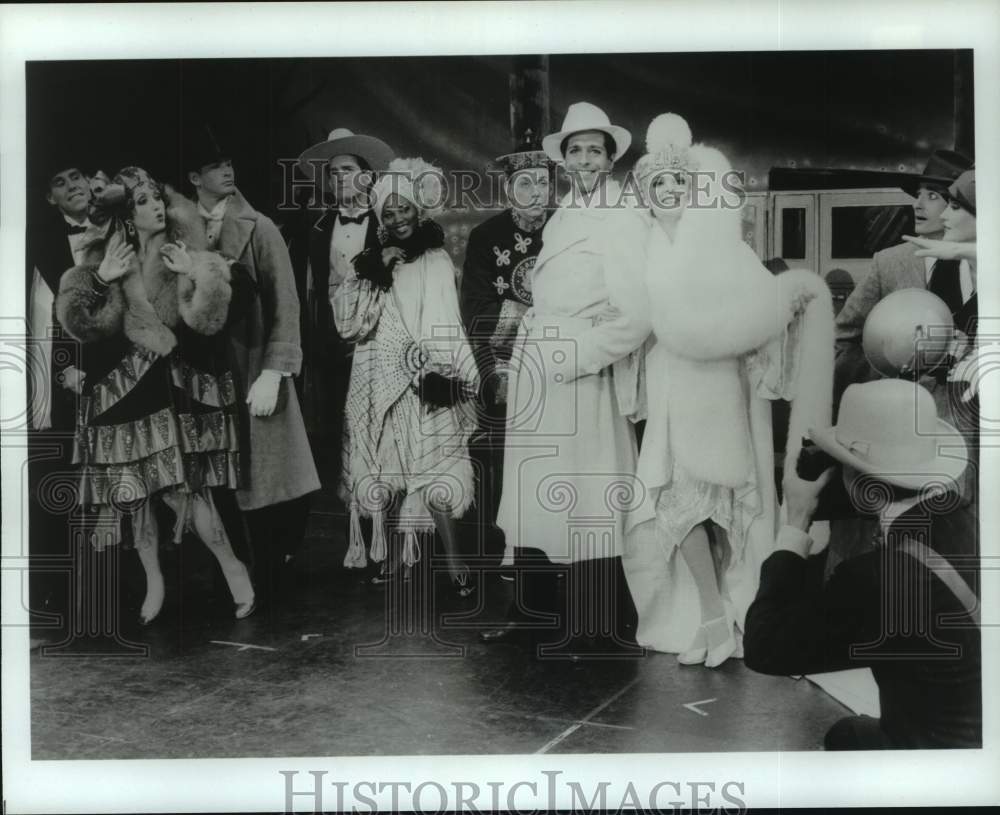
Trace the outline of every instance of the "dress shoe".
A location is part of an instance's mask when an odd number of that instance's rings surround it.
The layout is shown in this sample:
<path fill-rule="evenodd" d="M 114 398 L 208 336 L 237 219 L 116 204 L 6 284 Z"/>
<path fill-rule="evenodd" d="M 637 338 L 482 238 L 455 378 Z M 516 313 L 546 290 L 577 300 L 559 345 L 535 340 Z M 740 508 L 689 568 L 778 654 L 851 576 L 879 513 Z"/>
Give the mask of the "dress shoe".
<path fill-rule="evenodd" d="M 479 640 L 485 644 L 504 643 L 510 643 L 530 639 L 530 630 L 526 629 L 523 624 L 517 621 L 508 621 L 497 628 L 487 629 L 479 632 L 478 636 Z"/>

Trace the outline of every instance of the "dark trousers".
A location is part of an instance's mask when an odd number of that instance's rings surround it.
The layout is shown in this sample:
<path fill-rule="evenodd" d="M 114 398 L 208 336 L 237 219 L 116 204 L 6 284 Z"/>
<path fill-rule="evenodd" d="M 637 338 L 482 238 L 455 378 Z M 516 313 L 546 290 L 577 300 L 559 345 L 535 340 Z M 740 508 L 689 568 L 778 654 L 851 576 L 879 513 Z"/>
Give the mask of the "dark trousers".
<path fill-rule="evenodd" d="M 71 463 L 72 433 L 56 431 L 30 432 L 28 439 L 27 487 L 29 495 L 27 524 L 21 527 L 21 552 L 28 556 L 28 597 L 24 598 L 26 607 L 33 613 L 32 624 L 40 628 L 59 628 L 59 616 L 65 625 L 69 604 L 74 556 L 70 515 L 77 511 L 76 501 L 66 499 L 75 497 L 78 487 L 79 473 Z"/>
<path fill-rule="evenodd" d="M 515 593 L 507 617 L 533 632 L 535 642 L 547 644 L 540 654 L 556 656 L 575 651 L 584 643 L 590 651 L 596 648 L 611 653 L 636 648 L 634 635 L 637 613 L 627 586 L 620 558 L 601 558 L 581 561 L 568 565 L 554 565 L 542 551 L 532 548 L 514 547 Z"/>
<path fill-rule="evenodd" d="M 255 589 L 263 598 L 274 593 L 283 564 L 297 554 L 304 538 L 308 521 L 310 496 L 304 496 L 258 509 L 244 511 L 244 518 L 249 539 Z"/>
<path fill-rule="evenodd" d="M 881 729 L 879 720 L 869 716 L 857 715 L 842 719 L 832 726 L 825 736 L 824 743 L 824 748 L 829 751 L 895 749 L 887 734 Z"/>
<path fill-rule="evenodd" d="M 506 405 L 495 405 L 479 407 L 479 427 L 469 443 L 470 456 L 473 462 L 476 486 L 475 502 L 472 510 L 465 518 L 475 524 L 475 554 L 499 558 L 504 550 L 504 535 L 496 524 L 503 481 L 504 423 L 506 415 Z"/>

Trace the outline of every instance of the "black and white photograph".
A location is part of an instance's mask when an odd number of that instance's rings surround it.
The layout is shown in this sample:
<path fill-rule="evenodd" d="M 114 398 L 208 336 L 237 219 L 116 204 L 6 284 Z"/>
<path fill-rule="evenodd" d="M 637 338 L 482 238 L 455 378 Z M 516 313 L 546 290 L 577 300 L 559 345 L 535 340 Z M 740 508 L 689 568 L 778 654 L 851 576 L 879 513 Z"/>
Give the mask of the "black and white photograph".
<path fill-rule="evenodd" d="M 977 235 L 977 175 L 985 171 L 984 219 L 996 224 L 1000 8 L 971 2 L 814 4 L 406 3 L 0 6 L 2 205 L 3 755 L 6 812 L 714 810 L 739 813 L 750 807 L 999 804 L 997 704 L 997 464 L 1000 307 L 995 229 Z"/>

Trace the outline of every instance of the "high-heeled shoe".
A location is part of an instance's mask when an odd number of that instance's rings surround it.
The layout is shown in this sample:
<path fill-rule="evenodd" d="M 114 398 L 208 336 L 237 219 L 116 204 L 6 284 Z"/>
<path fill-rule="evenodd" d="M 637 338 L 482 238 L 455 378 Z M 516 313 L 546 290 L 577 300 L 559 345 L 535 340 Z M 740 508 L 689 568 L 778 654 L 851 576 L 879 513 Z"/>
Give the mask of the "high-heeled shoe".
<path fill-rule="evenodd" d="M 468 566 L 463 566 L 457 575 L 452 578 L 452 584 L 455 595 L 458 599 L 465 599 L 472 595 L 476 590 L 476 586 Z"/>
<path fill-rule="evenodd" d="M 249 601 L 237 604 L 235 611 L 235 619 L 240 620 L 247 618 L 256 610 L 256 595 Z"/>
<path fill-rule="evenodd" d="M 146 627 L 151 625 L 158 617 L 160 609 L 159 609 L 150 616 L 147 616 L 141 612 L 138 617 L 138 622 L 141 627 Z"/>
<path fill-rule="evenodd" d="M 735 654 L 737 649 L 737 642 L 732 625 L 724 615 L 707 622 L 702 627 L 704 631 L 707 645 L 707 653 L 704 662 L 705 666 L 709 668 L 718 667 Z"/>
<path fill-rule="evenodd" d="M 144 627 L 150 625 L 158 616 L 162 610 L 164 599 L 164 593 L 161 587 L 158 592 L 155 588 L 152 592 L 147 588 L 147 593 L 140 611 L 138 618 L 139 624 Z"/>
<path fill-rule="evenodd" d="M 257 597 L 248 570 L 243 562 L 234 558 L 236 564 L 235 568 L 222 569 L 231 595 L 236 606 L 234 614 L 236 619 L 243 619 L 249 616 L 256 609 Z"/>
<path fill-rule="evenodd" d="M 684 651 L 677 655 L 677 662 L 683 665 L 693 665 L 705 663 L 708 651 L 704 624 L 697 629 L 694 639 L 690 646 Z"/>
<path fill-rule="evenodd" d="M 402 564 L 398 564 L 391 570 L 387 570 L 384 565 L 381 571 L 370 579 L 371 585 L 382 586 L 398 580 L 405 582 L 409 581 L 411 577 L 411 568 Z"/>

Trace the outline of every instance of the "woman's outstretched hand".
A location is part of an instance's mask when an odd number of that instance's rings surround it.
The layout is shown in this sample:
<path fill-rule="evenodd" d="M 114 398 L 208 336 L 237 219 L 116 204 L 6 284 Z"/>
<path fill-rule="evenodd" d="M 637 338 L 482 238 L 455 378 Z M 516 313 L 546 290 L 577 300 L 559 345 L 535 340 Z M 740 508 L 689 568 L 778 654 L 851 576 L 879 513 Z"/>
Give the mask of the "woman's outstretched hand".
<path fill-rule="evenodd" d="M 975 260 L 977 256 L 976 242 L 959 242 L 929 239 L 916 236 L 903 235 L 903 240 L 912 244 L 916 247 L 915 257 L 930 257 L 942 260 Z"/>
<path fill-rule="evenodd" d="M 185 243 L 179 240 L 173 243 L 166 243 L 161 247 L 160 252 L 166 266 L 171 271 L 180 274 L 190 274 L 193 268 L 193 262 L 187 251 Z"/>
<path fill-rule="evenodd" d="M 125 241 L 120 232 L 115 232 L 108 241 L 104 257 L 98 269 L 98 276 L 102 282 L 109 283 L 122 277 L 129 271 L 135 258 L 135 253 L 132 247 Z"/>

